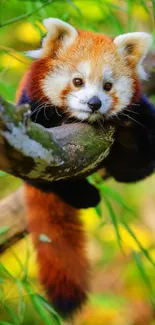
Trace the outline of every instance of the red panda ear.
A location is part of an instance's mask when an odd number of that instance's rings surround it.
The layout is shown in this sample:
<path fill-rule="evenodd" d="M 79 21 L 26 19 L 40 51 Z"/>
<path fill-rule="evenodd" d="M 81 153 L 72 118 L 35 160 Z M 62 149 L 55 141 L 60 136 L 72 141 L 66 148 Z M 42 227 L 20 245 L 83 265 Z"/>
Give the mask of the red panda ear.
<path fill-rule="evenodd" d="M 152 43 L 152 39 L 151 35 L 144 32 L 136 32 L 134 33 L 129 33 L 118 36 L 114 39 L 114 42 L 120 55 L 123 56 L 126 61 L 132 68 L 136 69 L 136 71 L 138 75 L 141 79 L 145 79 L 146 78 L 146 74 L 142 66 L 142 62 L 150 47 Z"/>
<path fill-rule="evenodd" d="M 68 47 L 74 40 L 77 37 L 78 33 L 75 28 L 70 25 L 67 23 L 55 18 L 46 18 L 48 19 L 44 19 L 43 24 L 45 27 L 47 31 L 46 35 L 43 39 L 42 46 L 43 47 L 37 50 L 27 52 L 27 55 L 34 58 L 42 58 L 42 57 L 54 54 L 55 50 L 59 48 L 60 49 L 64 49 Z"/>

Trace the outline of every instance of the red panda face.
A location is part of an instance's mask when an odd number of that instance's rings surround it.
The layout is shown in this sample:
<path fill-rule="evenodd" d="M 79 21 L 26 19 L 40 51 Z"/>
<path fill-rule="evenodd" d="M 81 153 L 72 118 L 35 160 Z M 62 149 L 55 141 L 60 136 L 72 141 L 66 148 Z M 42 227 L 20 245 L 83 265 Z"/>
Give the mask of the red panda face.
<path fill-rule="evenodd" d="M 92 122 L 104 116 L 108 116 L 116 113 L 128 105 L 131 101 L 133 94 L 133 85 L 134 81 L 130 71 L 126 69 L 126 73 L 122 73 L 118 69 L 118 72 L 110 66 L 109 62 L 110 53 L 106 53 L 101 60 L 93 61 L 93 66 L 91 63 L 91 59 L 87 58 L 88 59 L 81 58 L 81 63 L 77 62 L 76 67 L 71 67 L 69 63 L 62 65 L 60 60 L 51 70 L 42 82 L 43 91 L 53 104 L 58 107 L 64 107 L 68 114 L 68 115 L 76 118 L 80 120 L 84 120 L 86 119 Z M 117 63 L 114 57 L 112 57 L 113 62 Z M 72 60 L 71 54 L 69 59 Z M 108 60 L 105 60 L 107 56 Z"/>
<path fill-rule="evenodd" d="M 151 36 L 145 33 L 131 33 L 118 36 L 114 40 L 104 35 L 81 31 L 77 32 L 73 27 L 59 20 L 49 18 L 43 22 L 48 31 L 47 35 L 43 41 L 43 47 L 39 50 L 29 53 L 38 59 L 50 60 L 51 62 L 48 69 L 40 81 L 41 90 L 51 104 L 66 111 L 67 115 L 82 120 L 86 120 L 93 122 L 101 118 L 108 118 L 116 114 L 130 104 L 136 96 L 138 80 L 146 76 L 141 63 L 144 56 L 147 52 L 151 42 Z"/>

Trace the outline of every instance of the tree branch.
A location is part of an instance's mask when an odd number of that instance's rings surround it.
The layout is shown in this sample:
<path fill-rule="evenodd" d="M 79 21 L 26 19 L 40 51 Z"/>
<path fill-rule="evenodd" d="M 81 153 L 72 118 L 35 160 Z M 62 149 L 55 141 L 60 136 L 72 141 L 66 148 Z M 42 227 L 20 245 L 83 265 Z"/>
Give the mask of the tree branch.
<path fill-rule="evenodd" d="M 0 252 L 7 248 L 8 246 L 20 238 L 23 233 L 25 232 L 26 228 L 26 212 L 24 196 L 24 189 L 22 185 L 16 192 L 11 194 L 7 197 L 1 200 L 0 203 L 0 229 L 7 229 L 8 227 L 8 231 L 4 232 L 4 234 L 0 236 Z"/>
<path fill-rule="evenodd" d="M 55 1 L 49 0 L 48 0 L 39 7 L 31 11 L 20 16 L 14 17 L 16 18 L 13 18 L 2 23 L 0 23 L 0 28 L 1 28 L 8 25 L 15 23 L 19 21 L 30 17 L 42 9 L 50 4 L 53 4 L 51 3 Z"/>
<path fill-rule="evenodd" d="M 31 122 L 27 116 L 27 112 L 30 106 L 26 105 L 16 107 L 12 104 L 5 101 L 4 99 L 0 98 L 0 169 L 13 175 L 25 179 L 30 179 L 55 180 L 77 177 L 80 175 L 87 175 L 93 172 L 101 162 L 107 155 L 113 140 L 114 127 L 108 125 L 105 130 L 82 123 L 69 124 L 58 127 L 47 129 L 35 123 Z"/>

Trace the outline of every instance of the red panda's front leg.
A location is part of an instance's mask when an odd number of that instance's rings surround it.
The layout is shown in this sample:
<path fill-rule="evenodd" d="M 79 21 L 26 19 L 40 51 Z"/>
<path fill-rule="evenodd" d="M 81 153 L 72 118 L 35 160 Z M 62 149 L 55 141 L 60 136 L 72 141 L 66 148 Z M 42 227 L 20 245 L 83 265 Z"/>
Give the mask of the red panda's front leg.
<path fill-rule="evenodd" d="M 84 250 L 86 239 L 82 226 L 78 216 L 78 210 L 66 203 L 57 195 L 53 193 L 46 193 L 30 185 L 25 184 L 25 188 L 26 194 L 28 230 L 31 232 L 34 245 L 35 245 L 39 267 L 39 276 L 45 290 L 50 301 L 54 307 L 63 317 L 67 317 L 80 308 L 85 301 L 87 297 L 89 274 L 89 265 Z M 40 234 L 46 235 L 48 239 L 46 243 L 41 240 Z"/>

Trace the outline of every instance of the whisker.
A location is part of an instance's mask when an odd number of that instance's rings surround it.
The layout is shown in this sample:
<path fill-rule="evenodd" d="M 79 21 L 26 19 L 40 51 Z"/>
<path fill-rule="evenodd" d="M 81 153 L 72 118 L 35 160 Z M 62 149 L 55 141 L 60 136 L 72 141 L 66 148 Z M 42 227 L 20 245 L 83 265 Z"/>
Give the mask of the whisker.
<path fill-rule="evenodd" d="M 35 117 L 35 124 L 37 121 L 38 116 L 41 111 L 41 108 L 40 108 L 37 113 Z"/>
<path fill-rule="evenodd" d="M 103 121 L 101 119 L 97 119 L 97 122 L 100 128 L 105 132 L 105 129 L 102 123 Z"/>
<path fill-rule="evenodd" d="M 38 111 L 40 109 L 37 107 L 36 106 L 35 110 L 32 111 L 30 115 L 30 117 Z"/>
<path fill-rule="evenodd" d="M 79 98 L 75 95 L 71 94 L 68 96 L 71 96 L 77 98 Z"/>
<path fill-rule="evenodd" d="M 132 120 L 141 126 L 145 128 L 147 128 L 145 126 L 130 116 L 126 114 L 122 113 L 120 114 L 123 115 Z"/>
<path fill-rule="evenodd" d="M 118 115 L 118 113 L 113 113 L 111 117 L 112 119 L 114 115 L 119 121 L 120 119 Z"/>
<path fill-rule="evenodd" d="M 51 105 L 49 104 L 51 103 L 45 102 L 47 103 L 42 103 L 42 102 L 31 112 L 30 117 L 34 114 L 38 112 L 37 111 L 43 108 L 45 109 L 46 108 Z M 40 98 L 37 102 L 39 103 L 41 100 Z"/>
<path fill-rule="evenodd" d="M 47 117 L 46 113 L 46 110 L 47 106 L 45 106 L 44 109 L 44 116 L 48 121 L 51 120 Z"/>
<path fill-rule="evenodd" d="M 80 121 L 77 117 L 76 119 L 74 119 L 74 121 L 75 123 Z M 72 119 L 75 117 L 72 116 L 68 117 Z M 84 120 L 80 120 L 82 121 Z"/>
<path fill-rule="evenodd" d="M 126 110 L 127 112 L 139 115 L 141 114 L 138 112 L 134 112 L 136 111 L 130 110 L 125 108 L 125 112 Z"/>
<path fill-rule="evenodd" d="M 56 113 L 59 117 L 63 117 L 62 116 L 58 111 L 55 105 L 54 108 L 56 112 Z"/>
<path fill-rule="evenodd" d="M 133 103 L 129 106 L 139 106 L 141 105 L 137 103 Z"/>

